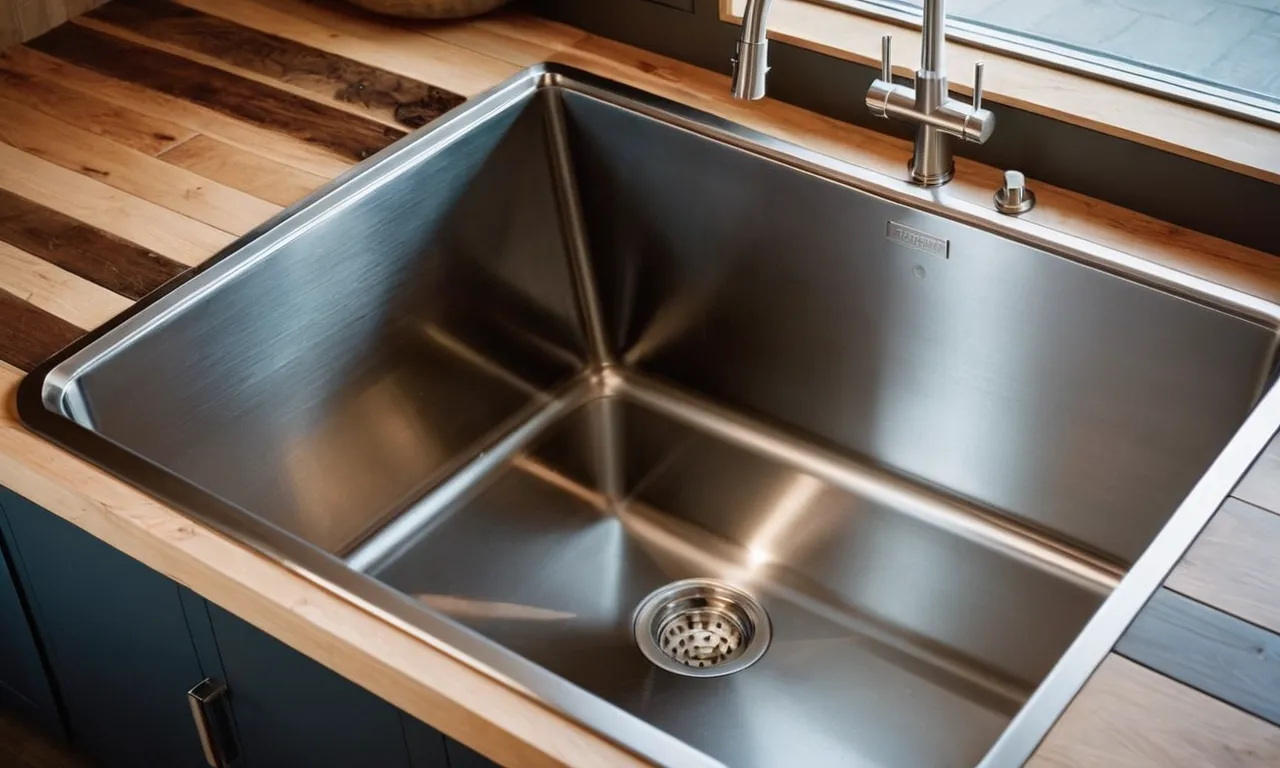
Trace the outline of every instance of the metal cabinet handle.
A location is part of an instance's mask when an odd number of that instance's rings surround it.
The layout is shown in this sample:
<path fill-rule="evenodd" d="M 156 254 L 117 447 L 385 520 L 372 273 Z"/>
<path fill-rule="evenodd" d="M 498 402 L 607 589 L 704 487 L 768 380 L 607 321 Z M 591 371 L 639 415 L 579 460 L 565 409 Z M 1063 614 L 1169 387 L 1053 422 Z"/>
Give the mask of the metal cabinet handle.
<path fill-rule="evenodd" d="M 231 734 L 230 721 L 225 701 L 228 690 L 225 683 L 207 677 L 187 692 L 188 702 L 207 763 L 211 768 L 227 768 L 238 758 L 238 749 Z"/>

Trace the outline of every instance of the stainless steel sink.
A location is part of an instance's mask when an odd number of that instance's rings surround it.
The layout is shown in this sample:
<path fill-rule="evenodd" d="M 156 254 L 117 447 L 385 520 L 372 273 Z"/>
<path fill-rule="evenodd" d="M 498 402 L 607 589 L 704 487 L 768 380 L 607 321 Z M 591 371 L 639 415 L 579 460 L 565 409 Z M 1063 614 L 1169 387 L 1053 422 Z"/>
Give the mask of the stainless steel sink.
<path fill-rule="evenodd" d="M 375 157 L 227 250 L 186 282 L 150 299 L 28 377 L 20 395 L 21 417 L 36 430 L 660 764 L 972 766 L 1016 764 L 1027 756 L 1280 422 L 1280 399 L 1271 394 L 1280 307 L 821 156 L 587 74 L 550 65 L 532 69 Z"/>

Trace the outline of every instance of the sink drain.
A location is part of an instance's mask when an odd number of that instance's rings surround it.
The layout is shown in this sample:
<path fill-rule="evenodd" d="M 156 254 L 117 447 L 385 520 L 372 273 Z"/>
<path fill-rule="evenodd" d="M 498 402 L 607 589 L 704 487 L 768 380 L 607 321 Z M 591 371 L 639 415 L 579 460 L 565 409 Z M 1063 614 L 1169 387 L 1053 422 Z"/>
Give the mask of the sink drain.
<path fill-rule="evenodd" d="M 640 603 L 634 619 L 634 632 L 639 648 L 649 661 L 661 668 L 677 674 L 696 677 L 719 677 L 745 669 L 761 657 L 769 645 L 771 633 L 769 619 L 762 606 L 749 594 L 729 584 L 711 579 L 687 579 L 669 584 L 653 592 Z"/>

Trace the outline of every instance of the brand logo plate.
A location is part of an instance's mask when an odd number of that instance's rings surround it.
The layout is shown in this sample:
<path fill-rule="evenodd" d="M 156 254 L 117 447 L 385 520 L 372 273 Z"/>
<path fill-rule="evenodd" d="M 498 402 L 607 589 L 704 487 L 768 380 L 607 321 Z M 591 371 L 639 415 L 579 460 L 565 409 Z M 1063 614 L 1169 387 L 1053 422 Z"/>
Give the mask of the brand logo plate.
<path fill-rule="evenodd" d="M 949 255 L 949 241 L 891 220 L 887 222 L 886 238 L 899 244 L 941 259 L 947 259 Z"/>

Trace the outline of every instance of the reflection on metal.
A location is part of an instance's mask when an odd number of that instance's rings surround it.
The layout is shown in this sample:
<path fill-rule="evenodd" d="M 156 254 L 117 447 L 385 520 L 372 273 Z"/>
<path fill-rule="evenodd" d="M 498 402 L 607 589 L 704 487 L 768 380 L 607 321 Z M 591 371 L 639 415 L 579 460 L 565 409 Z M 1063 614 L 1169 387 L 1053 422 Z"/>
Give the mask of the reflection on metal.
<path fill-rule="evenodd" d="M 1019 215 L 1027 212 L 1034 208 L 1036 200 L 1034 193 L 1026 184 L 1025 176 L 1020 172 L 1012 170 L 1004 172 L 1002 187 L 994 194 L 993 199 L 997 212 L 1008 215 Z"/>
<path fill-rule="evenodd" d="M 1084 76 L 1266 126 L 1280 128 L 1280 110 L 1275 101 L 1250 92 L 1199 79 L 1186 74 L 1104 55 L 1026 33 L 953 17 L 949 22 L 948 37 L 956 42 Z M 919 16 L 915 9 L 902 4 L 872 0 L 806 0 L 812 3 L 841 9 L 911 28 L 921 28 Z"/>
<path fill-rule="evenodd" d="M 511 603 L 477 600 L 450 595 L 420 594 L 416 598 L 439 613 L 463 620 L 543 621 L 564 621 L 576 618 L 573 613 Z"/>
<path fill-rule="evenodd" d="M 694 578 L 678 581 L 655 590 L 642 601 L 637 609 L 634 624 L 637 645 L 646 658 L 660 668 L 678 675 L 699 678 L 723 677 L 744 670 L 762 658 L 772 638 L 767 612 L 753 596 L 729 583 L 712 579 Z"/>
<path fill-rule="evenodd" d="M 982 144 L 991 137 L 995 124 L 995 117 L 991 112 L 982 108 L 984 63 L 978 62 L 975 66 L 972 103 L 967 104 L 951 98 L 945 67 L 946 13 L 944 0 L 924 0 L 921 42 L 921 66 L 915 73 L 913 87 L 893 83 L 891 59 L 891 36 L 882 37 L 881 77 L 871 82 L 864 101 L 873 115 L 901 120 L 919 126 L 909 167 L 913 181 L 924 186 L 944 185 L 955 174 L 951 138 Z"/>
<path fill-rule="evenodd" d="M 749 0 L 744 15 L 742 29 L 732 62 L 732 79 L 731 92 L 736 99 L 761 100 L 766 94 L 766 78 L 769 70 L 768 59 L 767 21 L 773 0 Z"/>
<path fill-rule="evenodd" d="M 18 395 L 21 418 L 42 433 L 483 673 L 660 765 L 1017 765 L 1037 743 L 1280 423 L 1280 395 L 1268 389 L 1280 329 L 1280 308 L 1249 296 L 806 150 L 569 68 L 535 67 L 377 156 L 242 240 L 188 281 L 150 298 L 27 377 Z M 648 594 L 684 579 L 715 579 L 756 599 L 772 634 L 766 654 L 728 677 L 701 680 L 654 666 L 636 644 L 636 608 Z M 674 631 L 696 650 L 681 659 L 724 671 L 751 648 L 740 613 L 683 604 Z M 693 634 L 717 616 L 738 622 L 726 632 Z"/>
<path fill-rule="evenodd" d="M 947 183 L 955 173 L 951 138 L 982 144 L 992 135 L 995 123 L 994 114 L 982 108 L 983 63 L 975 66 L 972 103 L 966 104 L 951 98 L 945 68 L 946 13 L 944 0 L 924 0 L 920 68 L 916 71 L 913 87 L 894 84 L 891 63 L 891 37 L 886 35 L 882 41 L 881 76 L 870 84 L 865 99 L 867 107 L 876 116 L 902 120 L 918 126 L 913 155 L 909 165 L 912 181 L 923 186 L 935 186 Z M 741 34 L 734 59 L 732 93 L 739 99 L 759 99 L 765 95 L 765 75 L 767 71 L 767 19 L 772 0 L 747 0 Z"/>
<path fill-rule="evenodd" d="M 924 253 L 944 259 L 949 258 L 949 241 L 912 228 L 891 220 L 886 225 L 886 237 L 892 241 Z"/>

